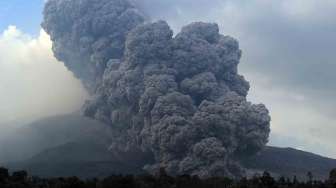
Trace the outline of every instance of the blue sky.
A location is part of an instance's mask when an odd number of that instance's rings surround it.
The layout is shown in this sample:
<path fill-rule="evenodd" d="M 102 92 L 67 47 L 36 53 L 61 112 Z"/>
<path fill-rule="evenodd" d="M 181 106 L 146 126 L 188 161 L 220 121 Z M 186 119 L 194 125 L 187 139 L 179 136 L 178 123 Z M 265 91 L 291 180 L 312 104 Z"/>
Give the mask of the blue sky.
<path fill-rule="evenodd" d="M 36 35 L 40 29 L 40 23 L 42 19 L 42 15 L 43 5 L 44 0 L 0 0 L 0 31 L 4 30 L 10 25 L 14 25 L 24 32 L 32 35 Z"/>
<path fill-rule="evenodd" d="M 167 20 L 176 32 L 184 25 L 194 21 L 218 22 L 223 34 L 232 36 L 238 39 L 244 56 L 239 67 L 240 73 L 244 75 L 251 84 L 249 99 L 255 103 L 265 103 L 270 110 L 272 118 L 272 133 L 270 139 L 270 144 L 280 146 L 289 146 L 336 158 L 335 138 L 336 126 L 336 86 L 334 82 L 336 78 L 336 55 L 334 51 L 336 47 L 336 23 L 334 19 L 336 15 L 336 0 L 283 0 L 279 1 L 261 0 L 251 0 L 247 2 L 240 0 L 211 0 L 212 4 L 207 0 L 135 0 L 140 2 L 151 18 Z M 0 33 L 6 30 L 9 25 L 14 25 L 25 34 L 38 38 L 40 29 L 44 0 L 0 0 Z M 8 43 L 2 45 L 5 50 L 1 49 L 1 35 L 0 38 L 0 71 L 5 70 L 2 66 L 1 57 L 7 61 L 5 52 L 8 48 Z M 20 62 L 16 58 L 19 49 L 13 47 L 12 56 L 13 62 Z M 26 39 L 20 42 L 20 48 L 27 43 Z M 31 64 L 39 68 L 46 64 Z M 50 85 L 51 80 L 45 80 L 44 85 Z M 0 102 L 4 96 L 4 92 L 0 91 Z M 54 79 L 58 78 L 61 74 L 55 72 Z M 13 101 L 4 101 L 9 105 L 13 105 Z M 69 90 L 61 82 L 64 90 Z M 71 97 L 63 102 L 69 103 Z M 52 54 L 49 48 L 45 52 Z M 22 81 L 16 85 L 25 85 Z M 0 73 L 0 89 L 2 82 Z M 28 93 L 22 93 L 23 97 Z M 14 75 L 15 73 L 5 73 Z M 18 78 L 15 82 L 20 82 Z M 26 56 L 31 57 L 30 53 Z M 43 58 L 39 61 L 44 62 Z"/>

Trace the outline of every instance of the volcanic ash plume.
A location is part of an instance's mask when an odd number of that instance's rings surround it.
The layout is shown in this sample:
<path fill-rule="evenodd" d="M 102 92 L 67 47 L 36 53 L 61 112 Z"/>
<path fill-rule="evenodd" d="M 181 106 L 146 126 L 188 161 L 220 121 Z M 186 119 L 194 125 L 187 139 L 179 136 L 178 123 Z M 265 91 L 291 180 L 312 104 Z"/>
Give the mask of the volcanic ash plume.
<path fill-rule="evenodd" d="M 145 23 L 145 16 L 131 3 L 125 0 L 49 0 L 46 5 L 43 26 L 50 35 L 54 43 L 54 52 L 57 58 L 63 61 L 72 72 L 90 89 L 94 92 L 92 100 L 88 101 L 83 110 L 85 115 L 99 120 L 111 126 L 114 133 L 114 141 L 111 145 L 111 151 L 118 154 L 137 153 L 150 154 L 154 160 L 145 161 L 144 168 L 152 172 L 163 167 L 169 174 L 191 174 L 203 177 L 224 175 L 234 177 L 242 175 L 243 171 L 239 164 L 240 158 L 257 153 L 268 141 L 270 118 L 265 105 L 255 105 L 245 100 L 249 89 L 249 83 L 236 72 L 241 55 L 238 43 L 235 39 L 220 34 L 217 24 L 201 23 L 193 23 L 185 27 L 173 38 L 173 32 L 166 22 Z"/>
<path fill-rule="evenodd" d="M 67 67 L 82 81 L 89 91 L 94 91 L 96 84 L 100 79 L 106 67 L 106 62 L 112 58 L 123 58 L 126 36 L 129 31 L 139 24 L 143 23 L 144 19 L 142 15 L 130 2 L 123 0 L 50 0 L 45 4 L 44 15 L 44 20 L 42 26 L 52 38 L 53 44 L 53 50 L 56 58 L 64 62 Z"/>

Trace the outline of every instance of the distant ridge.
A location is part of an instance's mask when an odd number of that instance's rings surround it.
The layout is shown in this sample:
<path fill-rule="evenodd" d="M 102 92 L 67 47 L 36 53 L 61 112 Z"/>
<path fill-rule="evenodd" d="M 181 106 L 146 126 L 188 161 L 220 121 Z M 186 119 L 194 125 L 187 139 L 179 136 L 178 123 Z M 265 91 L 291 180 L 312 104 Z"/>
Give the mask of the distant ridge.
<path fill-rule="evenodd" d="M 68 114 L 45 118 L 26 125 L 11 131 L 11 132 L 1 137 L 0 146 L 0 164 L 4 162 L 25 160 L 30 158 L 44 150 L 62 145 L 71 142 L 80 142 L 92 140 L 96 142 L 104 143 L 107 145 L 110 143 L 108 133 L 108 127 L 94 120 L 80 116 L 79 114 Z"/>
<path fill-rule="evenodd" d="M 43 177 L 64 177 L 77 176 L 83 178 L 102 178 L 114 174 L 137 174 L 144 173 L 141 168 L 130 165 L 117 160 L 110 160 L 113 159 L 111 154 L 107 149 L 101 145 L 94 143 L 83 142 L 79 143 L 72 142 L 56 147 L 47 149 L 29 159 L 23 161 L 8 163 L 8 167 L 12 170 L 19 170 L 24 169 L 33 175 Z"/>
<path fill-rule="evenodd" d="M 22 169 L 28 170 L 31 174 L 46 177 L 71 176 L 77 176 L 85 178 L 92 177 L 104 177 L 113 174 L 136 174 L 144 172 L 131 162 L 127 164 L 113 158 L 107 149 L 109 142 L 107 127 L 95 121 L 80 116 L 80 115 L 73 114 L 43 119 L 17 131 L 17 133 L 6 142 L 0 143 L 0 150 L 4 152 L 3 148 L 8 150 L 13 149 L 12 153 L 5 159 L 7 159 L 13 156 L 21 156 L 20 160 L 13 160 L 21 162 L 4 162 L 0 155 L 0 165 L 5 165 L 13 170 Z M 269 171 L 275 176 L 281 176 L 292 177 L 296 175 L 301 179 L 306 178 L 307 172 L 311 171 L 315 179 L 324 179 L 328 178 L 329 171 L 336 167 L 336 160 L 324 157 L 311 153 L 290 148 L 266 147 L 264 151 L 253 157 L 243 161 L 243 165 L 249 169 L 249 174 L 252 175 L 257 172 Z M 20 135 L 25 135 L 25 138 L 20 138 L 17 143 L 4 146 Z M 38 142 L 42 145 L 37 147 Z M 23 155 L 27 158 L 22 159 Z"/>
<path fill-rule="evenodd" d="M 265 170 L 271 172 L 275 175 L 280 176 L 293 177 L 295 174 L 298 178 L 303 179 L 307 178 L 307 173 L 312 172 L 315 179 L 324 179 L 328 178 L 329 172 L 334 168 L 336 168 L 336 160 L 311 153 L 291 148 L 284 148 L 272 147 L 268 146 L 266 149 L 257 155 L 243 162 L 247 168 L 261 171 Z"/>

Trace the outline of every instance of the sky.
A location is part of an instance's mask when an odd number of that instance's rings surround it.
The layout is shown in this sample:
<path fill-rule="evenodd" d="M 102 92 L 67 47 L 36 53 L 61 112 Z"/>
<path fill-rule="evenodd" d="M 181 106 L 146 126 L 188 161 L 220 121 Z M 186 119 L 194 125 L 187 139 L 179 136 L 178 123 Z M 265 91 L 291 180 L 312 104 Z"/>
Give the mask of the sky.
<path fill-rule="evenodd" d="M 67 70 L 62 63 L 58 62 L 54 57 L 51 48 L 52 44 L 49 37 L 40 27 L 44 0 L 33 0 L 29 1 L 19 0 L 0 0 L 0 105 L 0 126 L 3 132 L 10 128 L 9 125 L 26 124 L 37 119 L 67 113 L 71 113 L 79 110 L 87 96 L 85 91 L 79 80 L 75 79 L 70 71 Z"/>
<path fill-rule="evenodd" d="M 27 1 L 23 0 L 0 0 L 0 31 L 4 31 L 8 26 L 14 24 L 24 32 L 31 34 L 35 36 L 39 34 L 40 28 L 40 24 L 42 17 L 42 12 L 45 0 L 31 0 Z"/>
<path fill-rule="evenodd" d="M 218 23 L 223 34 L 233 36 L 239 40 L 243 55 L 239 70 L 251 84 L 251 89 L 248 99 L 255 103 L 264 103 L 270 111 L 272 118 L 271 128 L 270 145 L 295 148 L 309 151 L 330 157 L 336 158 L 336 138 L 334 134 L 336 130 L 336 101 L 334 97 L 336 93 L 335 75 L 336 65 L 336 38 L 335 34 L 336 28 L 336 0 L 248 0 L 212 0 L 210 4 L 208 0 L 137 0 L 153 20 L 165 19 L 176 32 L 184 25 L 194 21 L 205 21 Z M 44 0 L 0 0 L 0 52 L 0 94 L 1 108 L 0 121 L 7 122 L 22 118 L 38 118 L 51 115 L 78 110 L 87 96 L 79 81 L 54 58 L 51 51 L 51 43 L 47 35 L 41 30 L 40 25 Z M 39 103 L 35 104 L 37 98 Z"/>

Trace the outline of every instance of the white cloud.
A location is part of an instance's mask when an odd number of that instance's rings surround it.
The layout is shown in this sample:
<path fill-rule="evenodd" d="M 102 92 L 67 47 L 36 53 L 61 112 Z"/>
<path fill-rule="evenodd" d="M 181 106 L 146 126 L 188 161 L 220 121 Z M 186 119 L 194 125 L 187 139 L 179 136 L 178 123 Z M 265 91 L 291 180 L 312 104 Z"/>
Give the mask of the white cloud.
<path fill-rule="evenodd" d="M 85 91 L 79 81 L 73 77 L 71 73 L 65 68 L 63 64 L 57 61 L 54 57 L 51 48 L 52 44 L 47 34 L 42 29 L 38 38 L 34 38 L 20 31 L 14 26 L 9 26 L 7 30 L 0 35 L 0 125 L 10 121 L 25 120 L 30 120 L 60 114 L 73 112 L 78 110 L 87 96 Z"/>
<path fill-rule="evenodd" d="M 336 130 L 336 120 L 331 118 L 328 114 L 323 113 L 323 111 L 319 111 L 311 102 L 312 98 L 308 98 L 302 93 L 283 89 L 275 84 L 269 79 L 263 75 L 250 73 L 245 73 L 245 74 L 249 80 L 252 80 L 252 87 L 248 97 L 252 101 L 256 103 L 265 103 L 270 111 L 272 117 L 271 128 L 272 131 L 270 139 L 270 144 L 285 147 L 293 147 L 307 151 L 309 151 L 326 156 L 336 158 L 336 149 L 334 148 L 335 138 L 334 134 Z"/>

